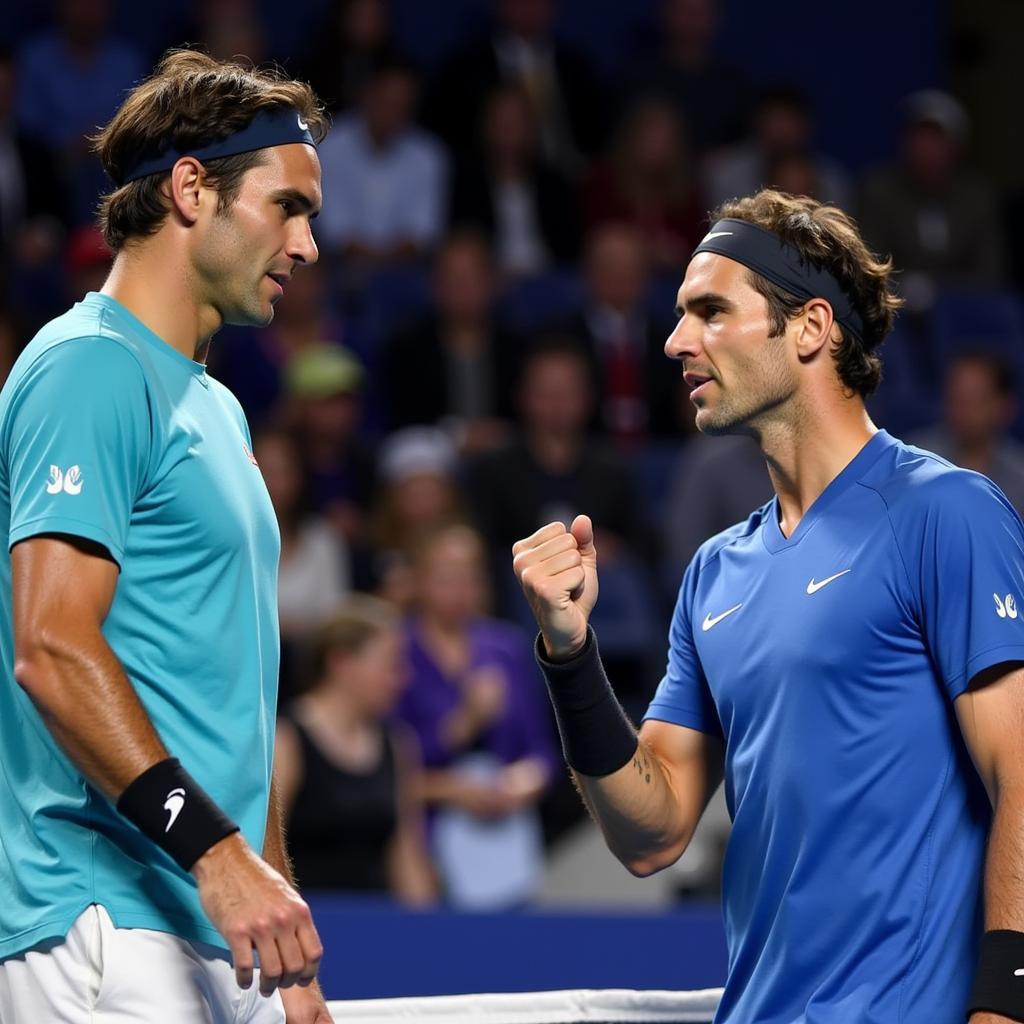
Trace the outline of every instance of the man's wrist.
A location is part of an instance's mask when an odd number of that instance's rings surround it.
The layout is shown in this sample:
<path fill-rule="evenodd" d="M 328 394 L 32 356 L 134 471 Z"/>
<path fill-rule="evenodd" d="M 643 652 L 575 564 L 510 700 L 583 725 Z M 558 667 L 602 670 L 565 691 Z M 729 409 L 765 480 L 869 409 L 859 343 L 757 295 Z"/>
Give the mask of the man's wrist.
<path fill-rule="evenodd" d="M 585 643 L 569 661 L 549 662 L 542 651 L 544 641 L 539 637 L 535 647 L 535 657 L 546 681 L 567 764 L 580 774 L 598 778 L 612 774 L 628 763 L 635 753 L 638 741 L 636 732 L 613 693 L 602 665 L 593 630 L 588 627 Z"/>
<path fill-rule="evenodd" d="M 589 628 L 580 642 L 561 645 L 556 645 L 541 631 L 541 637 L 540 652 L 545 660 L 551 664 L 556 665 L 564 664 L 584 654 L 591 642 L 591 633 Z"/>
<path fill-rule="evenodd" d="M 190 871 L 199 885 L 204 884 L 212 872 L 216 871 L 225 857 L 229 857 L 242 851 L 247 845 L 240 832 L 234 832 L 217 841 L 196 860 Z"/>
<path fill-rule="evenodd" d="M 166 758 L 142 772 L 121 794 L 116 805 L 118 811 L 172 858 L 185 871 L 190 871 L 198 859 L 218 841 L 240 829 L 231 821 L 181 765 L 177 758 Z"/>

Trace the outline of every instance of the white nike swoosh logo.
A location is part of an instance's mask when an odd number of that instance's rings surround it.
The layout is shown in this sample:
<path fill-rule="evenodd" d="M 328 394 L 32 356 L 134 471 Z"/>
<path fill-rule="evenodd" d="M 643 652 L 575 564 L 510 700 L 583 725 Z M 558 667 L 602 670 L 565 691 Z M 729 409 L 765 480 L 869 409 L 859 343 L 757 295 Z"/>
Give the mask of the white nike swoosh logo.
<path fill-rule="evenodd" d="M 806 593 L 809 595 L 813 594 L 836 579 L 852 571 L 852 569 L 846 569 L 831 576 L 817 583 L 813 577 L 807 586 Z"/>
<path fill-rule="evenodd" d="M 307 131 L 309 127 L 307 122 L 302 119 L 301 115 L 297 115 L 297 122 L 298 126 L 301 131 Z"/>
<path fill-rule="evenodd" d="M 708 631 L 715 625 L 742 607 L 742 603 L 740 603 L 717 616 L 712 618 L 708 612 L 702 624 L 702 631 Z"/>
<path fill-rule="evenodd" d="M 1018 977 L 1024 976 L 1024 969 L 1017 969 L 1014 971 L 1014 975 Z"/>
<path fill-rule="evenodd" d="M 732 236 L 734 233 L 730 231 L 718 231 L 709 233 L 702 239 L 701 244 L 717 237 L 724 236 Z"/>
<path fill-rule="evenodd" d="M 173 826 L 183 807 L 185 802 L 185 791 L 180 788 L 176 788 L 169 793 L 163 806 L 169 813 L 169 819 L 165 830 L 165 834 Z"/>

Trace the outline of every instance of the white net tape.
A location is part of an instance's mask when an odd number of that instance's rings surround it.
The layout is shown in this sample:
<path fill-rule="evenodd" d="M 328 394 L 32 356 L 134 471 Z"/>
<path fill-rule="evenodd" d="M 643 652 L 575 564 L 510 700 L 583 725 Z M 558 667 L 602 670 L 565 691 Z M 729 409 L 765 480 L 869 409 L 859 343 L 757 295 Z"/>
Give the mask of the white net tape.
<path fill-rule="evenodd" d="M 593 990 L 574 990 L 504 994 L 486 994 L 388 999 L 337 1001 L 328 1005 L 336 1024 L 381 1024 L 386 1021 L 416 1021 L 459 1024 L 692 1024 L 709 1024 L 722 993 L 720 989 L 685 992 L 623 989 Z"/>

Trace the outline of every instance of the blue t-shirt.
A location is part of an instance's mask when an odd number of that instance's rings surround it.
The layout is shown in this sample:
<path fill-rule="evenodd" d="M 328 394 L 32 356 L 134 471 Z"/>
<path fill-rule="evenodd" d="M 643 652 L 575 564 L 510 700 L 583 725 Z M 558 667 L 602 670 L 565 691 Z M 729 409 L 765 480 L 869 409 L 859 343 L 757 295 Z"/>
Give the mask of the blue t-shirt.
<path fill-rule="evenodd" d="M 789 539 L 779 529 L 777 499 L 702 546 L 684 575 L 671 629 L 668 668 L 646 716 L 724 737 L 726 799 L 734 824 L 725 863 L 722 893 L 730 966 L 717 1024 L 962 1024 L 982 928 L 983 855 L 991 816 L 989 801 L 964 743 L 952 704 L 980 670 L 1024 657 L 1024 524 L 992 482 L 879 432 L 874 436 L 813 504 Z"/>
<path fill-rule="evenodd" d="M 257 852 L 262 849 L 269 796 L 279 656 L 276 581 L 280 543 L 277 525 L 240 406 L 229 392 L 110 298 L 94 293 L 42 329 L 19 358 L 0 396 L 0 522 L 9 539 L 0 556 L 0 655 L 0 958 L 64 933 L 89 903 L 103 904 L 117 926 L 155 929 L 227 947 L 200 907 L 195 882 L 94 789 L 61 751 L 13 674 L 10 546 L 41 533 L 69 534 L 102 544 L 121 569 L 103 632 L 168 749 L 236 822 Z"/>

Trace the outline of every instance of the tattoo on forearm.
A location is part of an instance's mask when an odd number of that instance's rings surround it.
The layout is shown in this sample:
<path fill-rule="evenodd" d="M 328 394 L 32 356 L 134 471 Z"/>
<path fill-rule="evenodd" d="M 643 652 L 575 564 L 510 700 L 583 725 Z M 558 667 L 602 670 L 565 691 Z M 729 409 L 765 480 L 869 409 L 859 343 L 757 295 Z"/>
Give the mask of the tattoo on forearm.
<path fill-rule="evenodd" d="M 651 781 L 650 763 L 647 755 L 642 748 L 638 748 L 637 756 L 635 755 L 632 762 L 637 771 L 638 775 L 644 779 L 645 783 L 649 785 Z"/>

